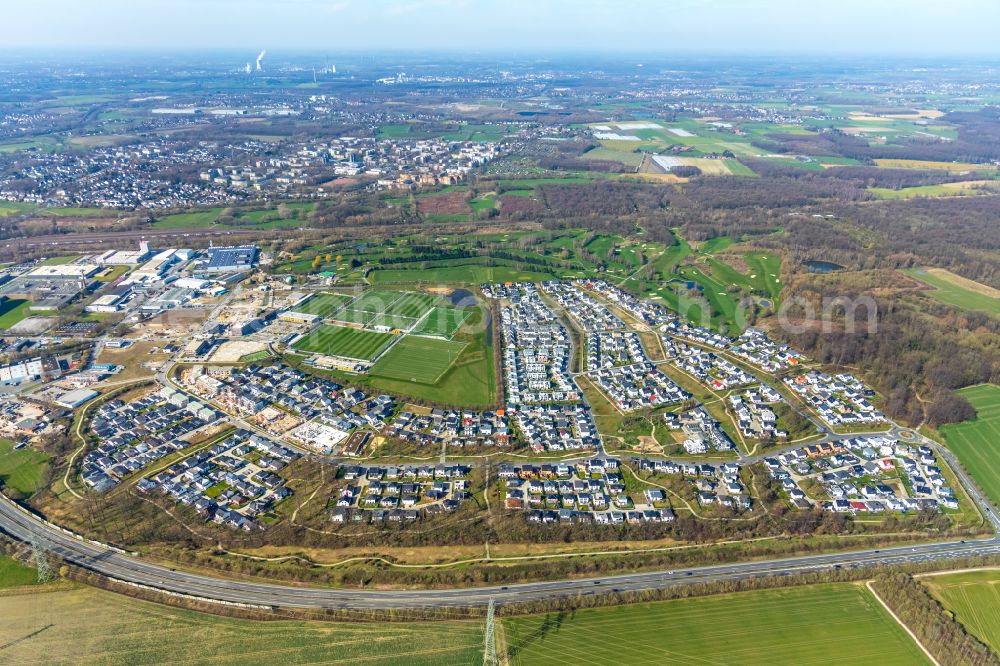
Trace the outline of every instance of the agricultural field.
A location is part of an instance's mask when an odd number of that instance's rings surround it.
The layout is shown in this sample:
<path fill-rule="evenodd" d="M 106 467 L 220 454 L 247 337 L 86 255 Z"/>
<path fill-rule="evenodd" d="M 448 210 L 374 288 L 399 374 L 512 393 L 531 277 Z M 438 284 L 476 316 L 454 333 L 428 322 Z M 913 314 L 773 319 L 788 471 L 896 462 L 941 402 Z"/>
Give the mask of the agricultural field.
<path fill-rule="evenodd" d="M 16 449 L 12 441 L 0 437 L 0 479 L 5 487 L 12 489 L 26 496 L 34 493 L 44 485 L 44 478 L 49 456 L 30 447 Z"/>
<path fill-rule="evenodd" d="M 580 159 L 591 161 L 608 161 L 617 162 L 634 167 L 639 167 L 643 160 L 643 153 L 627 150 L 616 150 L 602 146 L 592 149 L 583 154 Z M 512 194 L 512 192 L 507 192 L 507 194 Z"/>
<path fill-rule="evenodd" d="M 301 304 L 295 307 L 293 311 L 305 314 L 316 315 L 325 318 L 331 314 L 343 305 L 351 300 L 351 296 L 333 293 L 324 292 L 315 294 Z"/>
<path fill-rule="evenodd" d="M 466 347 L 466 343 L 411 336 L 407 336 L 391 348 L 373 367 L 371 373 L 382 377 L 426 384 L 436 384 L 452 365 Z"/>
<path fill-rule="evenodd" d="M 511 665 L 603 664 L 616 663 L 641 664 L 683 663 L 688 664 L 845 664 L 871 663 L 908 665 L 929 663 L 919 648 L 861 584 L 833 584 L 730 594 L 536 616 L 510 618 L 503 621 Z"/>
<path fill-rule="evenodd" d="M 955 455 L 993 502 L 1000 503 L 1000 387 L 993 385 L 979 385 L 958 390 L 957 393 L 967 399 L 977 411 L 977 417 L 970 421 L 941 426 L 940 431 L 948 447 Z"/>
<path fill-rule="evenodd" d="M 929 592 L 948 610 L 954 614 L 956 620 L 970 633 L 991 647 L 994 652 L 1000 652 L 1000 570 L 982 570 L 923 577 L 919 580 L 927 587 Z"/>
<path fill-rule="evenodd" d="M 630 150 L 639 149 L 652 152 L 666 152 L 677 146 L 685 146 L 693 149 L 685 154 L 694 158 L 728 152 L 737 156 L 748 156 L 760 153 L 759 149 L 751 145 L 749 136 L 738 136 L 729 128 L 694 119 L 683 119 L 664 124 L 658 121 L 642 121 L 615 123 L 602 123 L 590 126 L 595 132 L 595 136 L 609 132 L 598 128 L 607 126 L 610 130 L 609 135 L 618 135 L 622 137 L 635 137 L 631 139 L 602 139 L 597 136 L 602 146 L 614 150 Z"/>
<path fill-rule="evenodd" d="M 976 180 L 934 185 L 915 186 L 897 189 L 871 187 L 868 191 L 881 199 L 906 199 L 918 197 L 934 198 L 952 196 L 965 196 L 989 194 L 995 193 L 1000 187 L 1000 181 L 992 180 Z"/>
<path fill-rule="evenodd" d="M 301 351 L 332 355 L 362 360 L 373 360 L 391 343 L 395 336 L 390 333 L 384 333 L 332 325 L 322 325 L 295 343 L 294 347 Z"/>
<path fill-rule="evenodd" d="M 276 660 L 283 664 L 349 663 L 402 664 L 417 666 L 470 664 L 482 659 L 482 621 L 458 621 L 435 623 L 330 623 L 289 621 L 255 622 L 203 614 L 133 599 L 92 588 L 63 589 L 55 587 L 35 593 L 0 596 L 0 613 L 6 620 L 0 628 L 0 642 L 4 647 L 5 664 L 157 664 L 167 658 L 177 664 L 258 664 Z"/>
<path fill-rule="evenodd" d="M 985 164 L 964 163 L 952 162 L 903 159 L 876 159 L 875 162 L 878 167 L 942 170 L 962 172 L 975 171 L 984 171 L 995 172 L 996 168 L 991 165 Z"/>
<path fill-rule="evenodd" d="M 965 278 L 944 269 L 934 268 L 908 269 L 903 271 L 908 275 L 932 287 L 928 294 L 941 302 L 966 310 L 978 310 L 1000 318 L 1000 291 L 989 286 Z"/>

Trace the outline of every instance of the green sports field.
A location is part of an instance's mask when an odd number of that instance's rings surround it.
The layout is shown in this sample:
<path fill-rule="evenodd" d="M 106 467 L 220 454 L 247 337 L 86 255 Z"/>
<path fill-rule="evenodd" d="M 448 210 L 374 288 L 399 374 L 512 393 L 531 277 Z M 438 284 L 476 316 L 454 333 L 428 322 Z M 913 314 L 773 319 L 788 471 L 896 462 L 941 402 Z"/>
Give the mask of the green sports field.
<path fill-rule="evenodd" d="M 366 325 L 376 317 L 376 313 L 356 308 L 351 305 L 338 311 L 329 318 L 334 321 L 360 325 Z"/>
<path fill-rule="evenodd" d="M 928 664 L 921 650 L 861 584 L 836 584 L 760 591 L 516 618 L 503 620 L 511 665 L 693 664 L 738 664 L 745 665 L 795 664 L 799 666 L 876 663 L 881 666 Z"/>
<path fill-rule="evenodd" d="M 413 318 L 418 318 L 429 310 L 437 299 L 433 296 L 417 293 L 404 293 L 385 310 L 387 314 L 395 315 Z"/>
<path fill-rule="evenodd" d="M 943 606 L 954 614 L 956 620 L 964 626 L 967 631 L 981 640 L 992 648 L 994 652 L 1000 651 L 1000 570 L 982 570 L 928 577 L 920 579 L 930 592 Z"/>
<path fill-rule="evenodd" d="M 294 344 L 295 348 L 304 351 L 345 357 L 362 360 L 371 360 L 377 357 L 391 342 L 395 336 L 390 333 L 383 333 L 331 325 L 323 325 Z"/>
<path fill-rule="evenodd" d="M 338 312 L 332 317 L 334 320 L 361 325 L 368 325 L 380 315 L 387 314 L 401 314 L 390 311 L 392 305 L 401 299 L 402 293 L 393 291 L 377 290 L 369 290 L 349 305 Z"/>
<path fill-rule="evenodd" d="M 0 643 L 3 647 L 3 664 L 141 664 L 359 664 L 427 666 L 482 663 L 482 621 L 455 621 L 436 623 L 338 623 L 288 621 L 256 622 L 208 615 L 140 601 L 89 587 L 68 590 L 55 588 L 45 592 L 0 596 Z"/>
<path fill-rule="evenodd" d="M 465 342 L 453 342 L 428 338 L 407 336 L 386 353 L 372 369 L 372 374 L 388 378 L 427 384 L 434 384 L 439 380 L 458 357 L 466 346 Z"/>
<path fill-rule="evenodd" d="M 451 338 L 455 333 L 470 316 L 470 312 L 468 308 L 435 307 L 429 314 L 411 333 Z"/>
<path fill-rule="evenodd" d="M 978 484 L 994 503 L 1000 503 L 1000 387 L 992 385 L 979 385 L 958 390 L 957 393 L 967 399 L 977 411 L 977 417 L 971 421 L 941 426 L 940 430 L 949 449 L 951 449 Z"/>
<path fill-rule="evenodd" d="M 380 313 L 388 312 L 391 305 L 398 301 L 403 296 L 402 292 L 374 289 L 366 292 L 353 303 L 351 304 L 350 308 L 375 314 Z"/>
<path fill-rule="evenodd" d="M 407 330 L 415 324 L 417 320 L 413 318 L 390 314 L 383 314 L 375 317 L 367 324 L 372 327 L 384 326 L 393 329 Z"/>
<path fill-rule="evenodd" d="M 316 293 L 303 303 L 294 308 L 293 312 L 315 315 L 325 318 L 346 303 L 350 301 L 352 297 L 343 294 L 327 293 Z"/>

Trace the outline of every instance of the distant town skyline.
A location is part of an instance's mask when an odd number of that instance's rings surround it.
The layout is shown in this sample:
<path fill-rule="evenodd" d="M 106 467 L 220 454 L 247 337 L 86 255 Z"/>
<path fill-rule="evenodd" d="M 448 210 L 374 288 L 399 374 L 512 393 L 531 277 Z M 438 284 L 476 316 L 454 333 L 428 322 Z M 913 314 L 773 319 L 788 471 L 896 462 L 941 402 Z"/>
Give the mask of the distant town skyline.
<path fill-rule="evenodd" d="M 994 33 L 1000 22 L 1000 4 L 989 0 L 953 0 L 945 5 L 899 0 L 526 0 L 135 0 L 38 0 L 10 4 L 3 9 L 7 26 L 4 48 L 199 49 L 210 48 L 364 50 L 566 51 L 585 52 L 610 51 L 740 54 L 885 54 L 915 56 L 953 55 L 1000 56 Z"/>

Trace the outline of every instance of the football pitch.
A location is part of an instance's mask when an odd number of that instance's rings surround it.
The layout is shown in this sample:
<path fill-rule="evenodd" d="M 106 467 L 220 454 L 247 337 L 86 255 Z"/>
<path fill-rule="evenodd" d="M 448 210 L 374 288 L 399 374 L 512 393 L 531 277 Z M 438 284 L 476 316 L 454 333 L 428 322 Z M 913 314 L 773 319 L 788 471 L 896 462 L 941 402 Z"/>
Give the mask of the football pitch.
<path fill-rule="evenodd" d="M 294 347 L 299 350 L 362 360 L 371 360 L 377 357 L 391 342 L 395 336 L 390 333 L 383 333 L 324 324 L 295 343 Z"/>
<path fill-rule="evenodd" d="M 661 602 L 503 619 L 511 665 L 608 664 L 796 664 L 800 666 L 875 663 L 885 666 L 929 663 L 919 648 L 862 585 L 845 583 L 728 594 Z"/>
<path fill-rule="evenodd" d="M 470 315 L 469 309 L 463 308 L 441 307 L 434 307 L 429 314 L 412 332 L 416 334 L 439 336 L 450 339 L 458 330 Z"/>
<path fill-rule="evenodd" d="M 470 315 L 470 309 L 452 306 L 439 297 L 422 293 L 372 289 L 328 318 L 334 321 L 370 328 L 383 327 L 408 331 L 417 323 L 413 333 L 450 339 Z M 300 307 L 296 311 L 313 313 Z M 304 305 L 309 306 L 313 298 Z"/>
<path fill-rule="evenodd" d="M 336 321 L 368 326 L 387 326 L 394 328 L 407 329 L 430 308 L 436 298 L 424 294 L 378 290 L 370 290 L 332 317 Z"/>
<path fill-rule="evenodd" d="M 413 293 L 405 293 L 397 300 L 392 303 L 386 310 L 387 314 L 413 318 L 417 318 L 423 315 L 435 302 L 437 298 L 425 294 Z"/>
<path fill-rule="evenodd" d="M 1000 503 L 1000 387 L 987 384 L 960 389 L 956 392 L 967 399 L 977 411 L 977 417 L 969 421 L 941 426 L 940 430 L 949 449 L 953 451 L 963 465 L 993 502 Z"/>
<path fill-rule="evenodd" d="M 371 370 L 372 374 L 388 378 L 427 384 L 435 384 L 444 374 L 465 348 L 466 343 L 407 336 L 386 353 Z"/>
<path fill-rule="evenodd" d="M 392 329 L 408 330 L 416 323 L 416 319 L 397 315 L 387 314 L 383 314 L 375 317 L 367 323 L 371 327 L 376 327 L 383 326 Z"/>
<path fill-rule="evenodd" d="M 343 294 L 325 293 L 316 293 L 307 300 L 291 310 L 300 313 L 320 316 L 325 318 L 335 311 L 344 304 L 351 300 L 351 297 Z"/>

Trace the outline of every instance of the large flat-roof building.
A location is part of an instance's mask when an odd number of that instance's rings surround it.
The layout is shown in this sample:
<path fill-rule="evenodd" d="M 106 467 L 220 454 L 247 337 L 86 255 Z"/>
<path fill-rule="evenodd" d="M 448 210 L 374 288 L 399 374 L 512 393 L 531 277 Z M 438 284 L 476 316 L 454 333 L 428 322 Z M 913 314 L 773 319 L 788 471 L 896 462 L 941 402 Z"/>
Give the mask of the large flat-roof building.
<path fill-rule="evenodd" d="M 80 406 L 99 395 L 96 391 L 84 388 L 67 391 L 60 395 L 55 399 L 55 403 L 61 406 L 72 409 L 76 408 Z"/>
<path fill-rule="evenodd" d="M 63 265 L 47 265 L 39 266 L 26 273 L 0 286 L 0 295 L 13 299 L 25 299 L 32 301 L 31 310 L 54 310 L 63 307 L 96 283 L 92 280 L 93 276 L 102 270 L 100 266 L 93 264 L 67 264 Z"/>
<path fill-rule="evenodd" d="M 235 272 L 249 270 L 255 266 L 258 258 L 258 247 L 251 245 L 245 246 L 215 247 L 208 249 L 208 261 L 203 271 L 211 273 Z"/>

